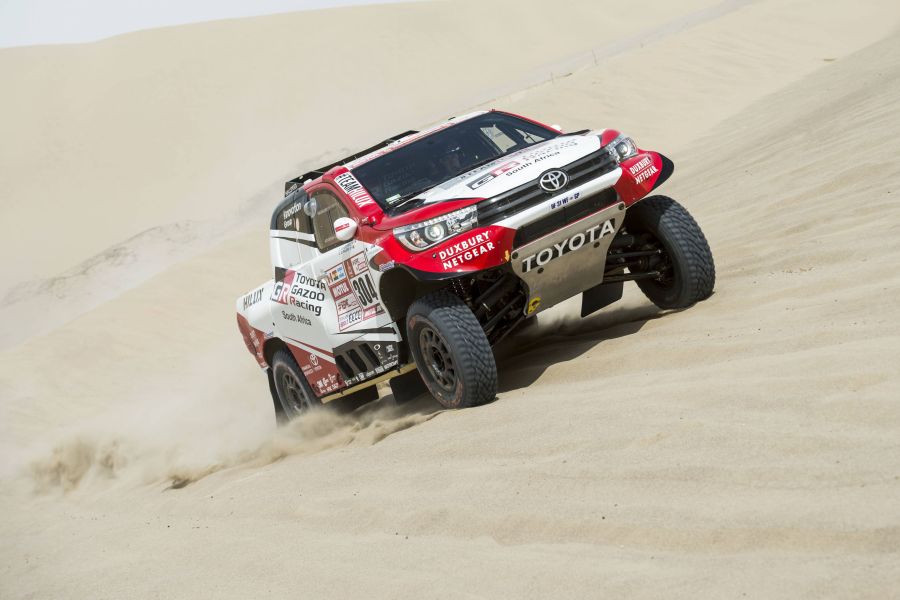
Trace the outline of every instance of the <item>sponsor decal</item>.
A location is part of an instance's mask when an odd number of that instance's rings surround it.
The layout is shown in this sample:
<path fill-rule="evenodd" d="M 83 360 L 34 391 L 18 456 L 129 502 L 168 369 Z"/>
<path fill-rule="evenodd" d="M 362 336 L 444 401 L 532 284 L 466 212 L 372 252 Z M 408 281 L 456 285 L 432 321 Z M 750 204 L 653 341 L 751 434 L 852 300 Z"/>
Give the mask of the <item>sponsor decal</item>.
<path fill-rule="evenodd" d="M 312 326 L 312 321 L 308 318 L 304 316 L 292 313 L 282 310 L 281 315 L 283 320 L 289 321 L 308 326 Z"/>
<path fill-rule="evenodd" d="M 329 289 L 334 302 L 338 318 L 338 330 L 342 331 L 380 314 L 384 312 L 363 251 L 345 260 L 328 271 L 327 276 Z"/>
<path fill-rule="evenodd" d="M 319 395 L 324 395 L 335 391 L 341 387 L 341 383 L 336 373 L 331 373 L 316 380 L 315 384 L 319 391 Z"/>
<path fill-rule="evenodd" d="M 652 176 L 659 172 L 657 167 L 653 166 L 650 157 L 645 157 L 628 168 L 630 174 L 635 178 L 635 182 L 639 184 L 644 182 Z"/>
<path fill-rule="evenodd" d="M 355 372 L 353 376 L 344 380 L 346 386 L 352 386 L 363 381 L 370 379 L 387 370 L 396 367 L 399 362 L 399 349 L 396 343 L 392 341 L 354 341 L 341 345 L 335 349 L 335 356 L 344 355 L 350 351 L 354 351 L 360 354 L 369 354 L 361 347 L 365 346 L 374 353 L 379 364 L 370 370 Z M 355 365 L 351 363 L 350 367 L 355 369 Z"/>
<path fill-rule="evenodd" d="M 327 272 L 327 277 L 329 284 L 333 283 L 346 277 L 344 266 L 343 264 L 339 264 Z"/>
<path fill-rule="evenodd" d="M 299 187 L 299 183 L 293 183 L 290 188 L 288 188 L 284 195 L 285 198 L 289 195 Z"/>
<path fill-rule="evenodd" d="M 638 174 L 635 178 L 636 183 L 640 184 L 646 181 L 650 177 L 658 172 L 658 170 L 655 166 L 651 166 L 644 171 Z"/>
<path fill-rule="evenodd" d="M 580 198 L 580 192 L 576 192 L 576 193 L 562 197 L 553 201 L 550 206 L 551 210 L 557 209 L 577 200 Z"/>
<path fill-rule="evenodd" d="M 284 279 L 275 283 L 270 299 L 274 302 L 295 307 L 312 313 L 321 317 L 322 305 L 325 300 L 324 284 L 312 278 L 293 271 L 285 271 Z"/>
<path fill-rule="evenodd" d="M 522 262 L 522 272 L 527 272 L 535 268 L 541 267 L 553 260 L 570 252 L 575 251 L 604 237 L 615 233 L 615 221 L 611 219 L 581 232 L 541 250 L 525 258 Z"/>
<path fill-rule="evenodd" d="M 321 396 L 340 389 L 343 383 L 334 360 L 329 358 L 323 351 L 315 352 L 318 348 L 300 347 L 293 347 L 292 351 L 304 375 L 314 388 L 317 395 Z"/>
<path fill-rule="evenodd" d="M 534 150 L 528 148 L 501 158 L 516 159 L 508 161 L 486 173 L 482 174 L 466 185 L 474 190 L 486 184 L 500 175 L 512 176 L 537 163 L 561 154 L 562 150 L 578 146 L 578 140 L 568 139 L 563 141 L 554 143 Z M 459 176 L 464 180 L 473 176 L 479 170 L 474 170 Z"/>
<path fill-rule="evenodd" d="M 467 184 L 468 187 L 473 190 L 479 188 L 497 177 L 518 166 L 520 163 L 516 161 L 510 161 L 492 170 Z"/>
<path fill-rule="evenodd" d="M 354 256 L 350 259 L 352 271 L 357 274 L 368 271 L 367 262 L 364 255 L 361 253 Z"/>
<path fill-rule="evenodd" d="M 302 202 L 296 202 L 282 212 L 282 219 L 286 221 L 302 210 Z"/>
<path fill-rule="evenodd" d="M 362 185 L 351 172 L 346 172 L 336 177 L 335 181 L 354 202 L 360 208 L 369 205 L 375 204 L 374 200 Z"/>
<path fill-rule="evenodd" d="M 635 164 L 629 167 L 629 173 L 633 176 L 650 165 L 651 161 L 650 157 L 645 157 Z"/>
<path fill-rule="evenodd" d="M 527 307 L 527 314 L 532 314 L 537 310 L 540 305 L 541 301 L 541 297 L 537 296 L 530 300 Z"/>
<path fill-rule="evenodd" d="M 384 272 L 394 268 L 395 266 L 395 261 L 391 260 L 379 266 L 379 271 Z"/>
<path fill-rule="evenodd" d="M 243 297 L 242 302 L 243 310 L 246 311 L 249 307 L 254 305 L 260 301 L 263 297 L 263 286 L 253 291 Z"/>
<path fill-rule="evenodd" d="M 492 232 L 488 230 L 470 237 L 462 241 L 456 243 L 438 252 L 438 257 L 442 262 L 443 270 L 448 270 L 462 265 L 485 253 L 495 249 L 495 245 L 490 239 Z"/>

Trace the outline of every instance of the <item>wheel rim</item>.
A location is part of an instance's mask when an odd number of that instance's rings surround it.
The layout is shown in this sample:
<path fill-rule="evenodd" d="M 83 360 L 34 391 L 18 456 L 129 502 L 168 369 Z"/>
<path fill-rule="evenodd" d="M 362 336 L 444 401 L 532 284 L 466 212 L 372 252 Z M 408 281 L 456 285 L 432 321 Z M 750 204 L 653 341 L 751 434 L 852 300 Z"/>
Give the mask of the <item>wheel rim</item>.
<path fill-rule="evenodd" d="M 300 381 L 290 371 L 286 371 L 281 374 L 281 382 L 284 395 L 288 403 L 295 412 L 299 413 L 309 409 L 312 405 Z"/>
<path fill-rule="evenodd" d="M 669 289 L 675 287 L 677 278 L 675 269 L 669 252 L 665 245 L 659 240 L 654 237 L 652 245 L 654 249 L 658 251 L 660 263 L 656 268 L 661 274 L 653 280 L 660 288 Z"/>
<path fill-rule="evenodd" d="M 455 391 L 457 380 L 456 370 L 452 355 L 444 339 L 438 331 L 427 325 L 419 332 L 419 348 L 427 371 L 434 382 L 444 390 L 450 392 Z"/>
<path fill-rule="evenodd" d="M 661 289 L 666 290 L 674 288 L 677 282 L 677 274 L 668 249 L 661 240 L 651 233 L 646 231 L 639 234 L 644 243 L 637 245 L 639 250 L 654 250 L 658 252 L 658 257 L 653 257 L 655 262 L 648 262 L 643 264 L 640 271 L 650 271 L 655 270 L 659 272 L 658 276 L 647 281 L 651 282 Z"/>

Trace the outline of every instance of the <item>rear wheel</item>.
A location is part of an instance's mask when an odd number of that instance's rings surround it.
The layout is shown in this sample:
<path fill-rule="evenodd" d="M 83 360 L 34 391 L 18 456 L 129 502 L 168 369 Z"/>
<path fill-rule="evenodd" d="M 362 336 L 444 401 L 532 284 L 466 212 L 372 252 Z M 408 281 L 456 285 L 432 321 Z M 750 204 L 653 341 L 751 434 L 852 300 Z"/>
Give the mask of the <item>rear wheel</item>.
<path fill-rule="evenodd" d="M 625 225 L 629 234 L 637 236 L 638 242 L 634 250 L 658 250 L 658 256 L 651 268 L 660 274 L 655 278 L 637 280 L 637 284 L 645 295 L 660 308 L 668 309 L 685 308 L 712 295 L 715 282 L 715 268 L 713 258 L 707 241 L 699 226 L 686 209 L 673 199 L 663 196 L 653 196 L 640 201 L 629 209 Z"/>
<path fill-rule="evenodd" d="M 288 421 L 303 414 L 312 408 L 322 404 L 313 394 L 301 370 L 293 356 L 287 349 L 280 349 L 274 355 L 272 361 L 272 373 L 277 395 L 283 411 L 283 421 Z"/>
<path fill-rule="evenodd" d="M 446 408 L 463 408 L 483 404 L 494 399 L 497 388 L 497 370 L 492 350 L 481 326 L 475 316 L 462 300 L 448 291 L 438 291 L 424 296 L 413 303 L 408 312 L 407 323 L 407 339 L 419 372 L 430 393 Z"/>

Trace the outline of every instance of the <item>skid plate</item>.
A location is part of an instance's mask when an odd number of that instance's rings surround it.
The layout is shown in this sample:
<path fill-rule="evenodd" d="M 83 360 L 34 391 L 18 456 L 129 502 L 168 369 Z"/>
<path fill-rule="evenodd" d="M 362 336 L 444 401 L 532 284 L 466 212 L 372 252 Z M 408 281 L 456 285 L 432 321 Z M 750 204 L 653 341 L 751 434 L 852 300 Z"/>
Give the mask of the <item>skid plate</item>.
<path fill-rule="evenodd" d="M 514 250 L 511 257 L 511 265 L 514 271 L 528 286 L 529 298 L 524 312 L 530 315 L 552 306 L 601 283 L 609 247 L 623 223 L 626 210 L 624 203 L 617 203 Z"/>

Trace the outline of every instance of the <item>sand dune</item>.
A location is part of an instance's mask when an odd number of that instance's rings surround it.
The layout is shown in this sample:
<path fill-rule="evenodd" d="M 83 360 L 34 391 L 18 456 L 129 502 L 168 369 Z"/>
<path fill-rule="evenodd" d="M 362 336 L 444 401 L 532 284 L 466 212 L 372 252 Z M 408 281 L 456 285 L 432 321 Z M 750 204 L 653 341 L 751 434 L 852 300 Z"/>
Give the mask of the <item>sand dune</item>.
<path fill-rule="evenodd" d="M 888 2 L 791 2 L 749 2 L 582 66 L 585 47 L 561 49 L 558 61 L 582 65 L 565 78 L 500 92 L 497 105 L 558 121 L 567 127 L 614 124 L 673 157 L 677 173 L 662 191 L 682 200 L 701 223 L 717 257 L 718 285 L 714 297 L 684 312 L 659 312 L 631 288 L 622 303 L 582 321 L 564 304 L 499 349 L 502 388 L 497 402 L 471 411 L 441 411 L 427 403 L 395 408 L 389 401 L 314 418 L 274 432 L 265 385 L 232 327 L 231 298 L 267 275 L 266 247 L 259 231 L 236 232 L 68 322 L 0 354 L 0 423 L 5 460 L 0 505 L 0 594 L 4 597 L 405 597 L 626 597 L 891 598 L 900 580 L 900 457 L 898 391 L 900 216 L 897 206 L 900 137 L 895 98 L 900 97 L 900 10 Z M 460 112 L 484 100 L 489 86 L 472 79 L 468 103 L 422 89 L 411 117 L 427 120 L 432 111 Z M 618 12 L 625 38 L 660 25 Z M 146 33 L 141 44 L 165 43 L 176 29 Z M 257 31 L 265 20 L 229 23 L 230 31 Z M 406 14 L 411 24 L 450 7 L 436 2 L 427 13 Z M 539 60 L 522 56 L 520 76 Z M 226 167 L 204 154 L 210 170 Z M 684 7 L 683 15 L 714 5 Z M 174 209 L 159 218 L 179 220 Z"/>
<path fill-rule="evenodd" d="M 118 277 L 106 277 L 101 298 L 87 285 L 67 286 L 64 303 L 57 296 L 40 295 L 39 302 L 55 306 L 47 327 L 19 327 L 28 306 L 15 306 L 15 318 L 0 330 L 2 348 L 36 332 L 44 333 L 77 315 L 87 296 L 104 301 L 252 223 L 259 227 L 267 223 L 271 202 L 287 178 L 393 134 L 455 114 L 460 109 L 550 78 L 561 61 L 584 58 L 592 49 L 673 22 L 717 4 L 712 0 L 692 0 L 675 5 L 659 0 L 641 6 L 594 0 L 568 2 L 565 11 L 535 3 L 526 11 L 510 0 L 486 2 L 463 0 L 359 7 L 215 22 L 124 35 L 93 44 L 12 49 L 0 51 L 0 69 L 10 93 L 0 95 L 0 126 L 5 142 L 0 148 L 0 253 L 16 259 L 3 262 L 0 301 L 8 310 L 15 299 L 75 272 L 110 248 L 156 227 L 193 227 L 203 232 L 189 242 L 153 237 L 157 247 L 140 252 L 139 266 L 111 269 Z M 527 43 L 549 30 L 565 30 L 550 43 Z"/>

